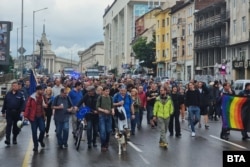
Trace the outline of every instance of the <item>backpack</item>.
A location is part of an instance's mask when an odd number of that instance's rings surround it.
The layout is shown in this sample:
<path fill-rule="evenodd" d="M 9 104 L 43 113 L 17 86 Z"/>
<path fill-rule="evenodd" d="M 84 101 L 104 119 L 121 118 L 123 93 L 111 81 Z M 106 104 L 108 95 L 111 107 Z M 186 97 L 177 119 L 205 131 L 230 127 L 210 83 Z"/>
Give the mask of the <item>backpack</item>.
<path fill-rule="evenodd" d="M 58 104 L 58 99 L 60 95 L 56 96 L 54 100 L 55 100 L 55 103 L 53 104 L 58 105 L 57 102 Z M 68 96 L 67 97 L 68 102 L 72 107 L 72 104 Z"/>

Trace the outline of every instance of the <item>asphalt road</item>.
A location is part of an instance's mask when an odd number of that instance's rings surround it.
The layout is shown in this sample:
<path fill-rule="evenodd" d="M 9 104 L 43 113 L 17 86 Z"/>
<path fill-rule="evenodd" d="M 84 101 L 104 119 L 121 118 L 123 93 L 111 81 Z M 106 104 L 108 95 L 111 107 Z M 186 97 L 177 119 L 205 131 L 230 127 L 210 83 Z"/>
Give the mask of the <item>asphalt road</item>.
<path fill-rule="evenodd" d="M 214 122 L 210 122 L 210 130 L 205 130 L 204 126 L 200 129 L 196 127 L 196 137 L 191 137 L 190 131 L 187 125 L 187 122 L 181 123 L 182 129 L 182 138 L 171 137 L 167 133 L 167 139 L 170 147 L 166 150 L 158 146 L 159 138 L 159 133 L 158 129 L 152 129 L 144 122 L 142 129 L 136 132 L 135 136 L 130 137 L 133 144 L 128 144 L 126 153 L 125 151 L 119 157 L 118 152 L 117 143 L 113 136 L 111 139 L 110 147 L 108 152 L 102 153 L 100 149 L 100 143 L 98 143 L 98 147 L 88 150 L 86 141 L 82 141 L 79 151 L 75 150 L 74 141 L 70 130 L 69 145 L 68 149 L 61 149 L 57 148 L 57 143 L 54 130 L 55 128 L 52 121 L 52 125 L 49 138 L 45 138 L 46 147 L 43 149 L 39 148 L 39 153 L 32 153 L 33 145 L 31 137 L 31 132 L 30 125 L 23 127 L 18 139 L 18 144 L 6 147 L 4 143 L 4 137 L 0 142 L 0 157 L 1 167 L 3 164 L 7 167 L 16 167 L 21 166 L 26 167 L 30 166 L 35 167 L 55 166 L 56 167 L 80 167 L 84 166 L 97 167 L 115 167 L 119 166 L 124 167 L 152 167 L 150 166 L 162 167 L 222 167 L 222 154 L 223 150 L 250 150 L 250 141 L 241 141 L 241 133 L 236 131 L 231 131 L 229 141 L 220 140 L 219 136 L 221 125 L 220 121 Z"/>

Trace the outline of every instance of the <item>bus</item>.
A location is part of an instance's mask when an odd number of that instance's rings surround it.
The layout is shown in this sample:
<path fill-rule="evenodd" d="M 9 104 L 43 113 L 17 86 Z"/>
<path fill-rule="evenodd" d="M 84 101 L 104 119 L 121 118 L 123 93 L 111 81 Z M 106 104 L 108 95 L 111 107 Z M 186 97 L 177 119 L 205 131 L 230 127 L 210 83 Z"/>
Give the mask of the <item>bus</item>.
<path fill-rule="evenodd" d="M 88 68 L 85 73 L 88 78 L 100 79 L 99 78 L 99 70 L 95 68 Z"/>
<path fill-rule="evenodd" d="M 70 76 L 74 73 L 74 69 L 71 67 L 64 67 L 63 70 L 64 76 L 67 76 L 65 77 Z"/>

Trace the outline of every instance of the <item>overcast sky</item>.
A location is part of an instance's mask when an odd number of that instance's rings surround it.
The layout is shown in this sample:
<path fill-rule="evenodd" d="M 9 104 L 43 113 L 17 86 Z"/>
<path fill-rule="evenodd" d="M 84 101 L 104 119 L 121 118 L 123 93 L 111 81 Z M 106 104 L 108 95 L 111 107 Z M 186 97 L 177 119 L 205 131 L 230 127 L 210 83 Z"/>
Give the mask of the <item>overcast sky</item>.
<path fill-rule="evenodd" d="M 25 26 L 23 33 L 23 45 L 26 50 L 25 54 L 32 54 L 33 48 L 33 11 L 48 7 L 47 10 L 40 11 L 35 13 L 35 40 L 40 40 L 43 29 L 43 25 L 45 22 L 47 39 L 52 41 L 52 49 L 56 54 L 57 56 L 70 58 L 71 50 L 74 59 L 78 59 L 77 51 L 82 50 L 87 48 L 95 42 L 103 41 L 103 17 L 104 11 L 107 6 L 112 4 L 114 0 L 23 0 L 24 4 L 24 25 Z M 13 22 L 13 28 L 11 34 L 10 48 L 12 57 L 16 57 L 17 53 L 17 28 L 21 26 L 21 4 L 22 0 L 0 0 L 0 21 L 9 21 Z M 19 48 L 21 44 L 20 40 L 21 33 L 19 28 Z"/>

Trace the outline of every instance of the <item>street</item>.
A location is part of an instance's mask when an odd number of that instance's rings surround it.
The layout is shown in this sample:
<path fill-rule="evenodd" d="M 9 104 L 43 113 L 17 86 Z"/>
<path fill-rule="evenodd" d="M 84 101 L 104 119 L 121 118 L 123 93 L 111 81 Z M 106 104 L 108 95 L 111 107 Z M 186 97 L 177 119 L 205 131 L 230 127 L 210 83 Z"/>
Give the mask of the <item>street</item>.
<path fill-rule="evenodd" d="M 231 131 L 229 141 L 220 140 L 219 136 L 221 127 L 221 121 L 209 121 L 210 129 L 205 131 L 204 125 L 200 130 L 197 126 L 196 129 L 196 137 L 191 137 L 187 122 L 181 123 L 182 129 L 182 138 L 171 137 L 167 133 L 167 139 L 170 147 L 166 150 L 158 146 L 159 138 L 159 133 L 158 129 L 153 129 L 148 125 L 146 125 L 145 118 L 141 130 L 136 132 L 135 136 L 131 136 L 131 142 L 134 144 L 128 144 L 126 152 L 122 152 L 122 155 L 118 156 L 118 147 L 116 141 L 112 135 L 109 151 L 104 153 L 100 152 L 100 144 L 98 141 L 98 147 L 88 150 L 86 141 L 82 141 L 79 151 L 75 150 L 74 142 L 70 129 L 69 143 L 68 141 L 69 147 L 65 149 L 58 148 L 54 130 L 55 130 L 53 121 L 50 131 L 50 135 L 47 139 L 45 136 L 45 142 L 46 146 L 43 150 L 40 146 L 38 153 L 33 153 L 33 142 L 32 142 L 30 125 L 24 126 L 17 140 L 18 144 L 16 145 L 10 145 L 10 147 L 6 147 L 4 143 L 4 138 L 1 139 L 0 146 L 0 163 L 8 167 L 17 166 L 21 166 L 25 167 L 29 166 L 40 167 L 51 166 L 66 167 L 71 166 L 112 167 L 120 166 L 125 167 L 143 167 L 152 166 L 161 167 L 165 166 L 172 167 L 195 167 L 222 167 L 222 150 L 250 150 L 250 141 L 242 141 L 240 132 L 235 131 Z"/>

